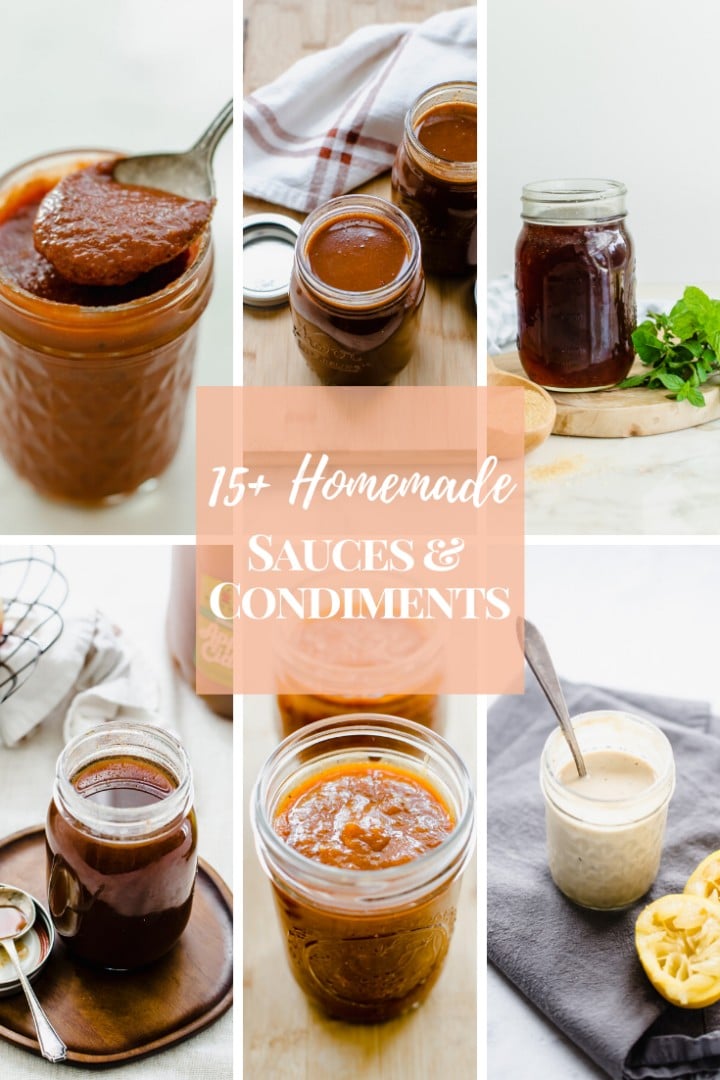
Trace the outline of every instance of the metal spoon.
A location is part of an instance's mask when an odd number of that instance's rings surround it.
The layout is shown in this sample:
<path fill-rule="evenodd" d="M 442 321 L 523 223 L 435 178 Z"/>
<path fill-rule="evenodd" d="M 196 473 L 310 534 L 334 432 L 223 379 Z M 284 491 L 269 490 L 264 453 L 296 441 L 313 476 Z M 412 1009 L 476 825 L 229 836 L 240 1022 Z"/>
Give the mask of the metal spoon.
<path fill-rule="evenodd" d="M 571 750 L 579 776 L 583 777 L 587 775 L 587 769 L 576 738 L 559 680 L 546 643 L 538 629 L 528 620 L 518 619 L 518 634 L 524 628 L 524 651 L 527 662 L 560 723 L 561 728 Z"/>
<path fill-rule="evenodd" d="M 162 190 L 190 199 L 208 200 L 214 197 L 215 192 L 212 168 L 212 159 L 218 143 L 233 122 L 233 103 L 231 99 L 224 107 L 197 142 L 187 152 L 140 155 L 121 159 L 113 169 L 114 179 L 121 183 L 143 186 Z"/>
<path fill-rule="evenodd" d="M 9 908 L 18 914 L 16 930 L 0 937 L 0 945 L 4 947 L 15 968 L 27 1000 L 32 1016 L 42 1056 L 53 1063 L 65 1060 L 67 1053 L 67 1048 L 55 1031 L 39 1003 L 30 983 L 22 969 L 15 944 L 15 939 L 21 937 L 33 926 L 36 916 L 35 904 L 31 896 L 26 892 L 3 885 L 0 889 L 0 909 Z"/>

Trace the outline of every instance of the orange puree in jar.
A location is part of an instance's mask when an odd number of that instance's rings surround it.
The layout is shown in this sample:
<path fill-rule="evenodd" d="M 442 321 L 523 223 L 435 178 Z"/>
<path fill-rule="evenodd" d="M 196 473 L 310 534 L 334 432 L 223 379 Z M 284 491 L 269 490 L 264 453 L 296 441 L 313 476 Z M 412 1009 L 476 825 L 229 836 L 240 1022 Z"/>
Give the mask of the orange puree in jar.
<path fill-rule="evenodd" d="M 442 678 L 440 644 L 422 625 L 412 620 L 328 620 L 305 620 L 280 659 L 278 704 L 283 736 L 287 735 L 316 720 L 356 712 L 376 712 L 410 719 L 439 731 L 443 728 L 443 712 L 440 691 Z"/>
<path fill-rule="evenodd" d="M 406 863 L 440 844 L 454 826 L 453 815 L 438 794 L 414 773 L 390 764 L 374 765 L 371 761 L 332 766 L 306 781 L 288 795 L 279 809 L 274 824 L 275 830 L 288 844 L 307 857 L 329 865 L 358 870 L 381 869 Z"/>

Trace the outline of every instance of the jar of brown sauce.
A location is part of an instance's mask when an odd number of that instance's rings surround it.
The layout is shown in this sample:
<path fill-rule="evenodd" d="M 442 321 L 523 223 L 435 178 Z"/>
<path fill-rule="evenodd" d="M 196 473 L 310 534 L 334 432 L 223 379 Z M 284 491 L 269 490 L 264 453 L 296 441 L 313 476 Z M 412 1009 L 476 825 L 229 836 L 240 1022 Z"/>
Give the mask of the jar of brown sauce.
<path fill-rule="evenodd" d="M 319 207 L 306 218 L 298 236 L 290 285 L 290 301 L 295 339 L 310 369 L 325 385 L 384 385 L 392 382 L 411 360 L 415 351 L 425 286 L 417 231 L 407 216 L 387 201 L 373 196 L 342 196 Z"/>
<path fill-rule="evenodd" d="M 413 220 L 421 239 L 423 267 L 427 273 L 443 276 L 459 276 L 473 272 L 477 264 L 477 84 L 468 82 L 441 84 L 425 91 L 406 114 L 403 138 L 398 148 L 392 170 L 392 199 Z"/>
<path fill-rule="evenodd" d="M 209 227 L 179 256 L 123 285 L 78 285 L 64 279 L 33 245 L 33 227 L 41 200 L 62 178 L 75 171 L 117 156 L 106 151 L 67 151 L 33 159 L 0 177 L 0 415 L 0 451 L 16 472 L 42 494 L 81 503 L 97 503 L 130 493 L 161 474 L 173 460 L 181 437 L 196 348 L 197 323 L 211 296 L 213 258 Z"/>
<path fill-rule="evenodd" d="M 523 368 L 532 380 L 553 391 L 586 391 L 612 387 L 627 376 L 635 356 L 631 337 L 636 325 L 635 274 L 634 246 L 625 225 L 625 185 L 612 180 L 554 180 L 531 183 L 523 187 L 522 206 L 523 225 L 515 251 L 515 275 L 518 309 L 518 349 Z"/>
<path fill-rule="evenodd" d="M 58 759 L 53 795 L 46 823 L 49 910 L 59 937 L 73 954 L 96 966 L 126 971 L 147 965 L 167 952 L 177 943 L 190 917 L 197 866 L 197 833 L 190 765 L 181 744 L 170 732 L 144 725 L 110 722 L 69 742 Z"/>
<path fill-rule="evenodd" d="M 347 1021 L 373 1024 L 399 1016 L 423 1002 L 442 970 L 453 932 L 461 876 L 472 851 L 474 835 L 474 797 L 465 764 L 442 738 L 424 726 L 387 716 L 360 714 L 313 723 L 285 740 L 265 763 L 251 797 L 251 816 L 258 855 L 271 882 L 291 971 L 305 994 L 329 1016 Z"/>
<path fill-rule="evenodd" d="M 371 712 L 403 717 L 442 732 L 444 725 L 444 700 L 440 692 L 443 684 L 443 639 L 418 620 L 347 620 L 335 619 L 307 619 L 289 627 L 279 642 L 276 666 L 279 693 L 277 699 L 283 737 L 316 720 L 358 712 Z"/>

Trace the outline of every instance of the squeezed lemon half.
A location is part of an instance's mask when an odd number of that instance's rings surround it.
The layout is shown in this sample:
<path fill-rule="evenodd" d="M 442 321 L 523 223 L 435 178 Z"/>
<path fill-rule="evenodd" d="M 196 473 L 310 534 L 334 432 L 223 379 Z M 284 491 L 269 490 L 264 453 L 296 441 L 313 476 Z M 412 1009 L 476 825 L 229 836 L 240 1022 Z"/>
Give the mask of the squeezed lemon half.
<path fill-rule="evenodd" d="M 685 885 L 684 892 L 702 897 L 720 904 L 720 851 L 714 851 L 703 860 L 692 874 Z"/>
<path fill-rule="evenodd" d="M 642 965 L 653 986 L 663 997 L 674 1005 L 686 1008 L 702 1008 L 720 1000 L 720 903 L 688 892 L 662 896 L 647 906 L 640 914 L 636 923 L 635 944 Z"/>

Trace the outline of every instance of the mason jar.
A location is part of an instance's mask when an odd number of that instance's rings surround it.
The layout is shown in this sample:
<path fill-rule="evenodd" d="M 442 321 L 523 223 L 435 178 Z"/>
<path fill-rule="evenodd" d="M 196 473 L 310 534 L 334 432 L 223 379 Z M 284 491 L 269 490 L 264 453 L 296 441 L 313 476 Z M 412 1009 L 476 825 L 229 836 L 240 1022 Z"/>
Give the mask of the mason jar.
<path fill-rule="evenodd" d="M 396 153 L 391 175 L 392 199 L 414 222 L 421 239 L 423 266 L 427 273 L 443 276 L 457 276 L 473 273 L 477 264 L 477 84 L 469 82 L 447 82 L 433 87 L 422 94 L 408 111 L 405 118 L 403 137 Z M 434 136 L 438 118 L 449 131 L 445 140 Z"/>
<path fill-rule="evenodd" d="M 547 851 L 551 876 L 560 890 L 576 904 L 595 909 L 617 909 L 626 907 L 644 895 L 655 880 L 660 862 L 669 800 L 674 790 L 675 772 L 671 745 L 662 731 L 648 720 L 620 711 L 599 711 L 578 715 L 572 722 L 589 774 L 579 779 L 568 743 L 559 727 L 552 732 L 545 743 L 541 761 L 540 780 L 546 808 Z"/>
<path fill-rule="evenodd" d="M 305 994 L 328 1015 L 347 1021 L 373 1023 L 395 1018 L 418 1006 L 426 998 L 442 970 L 454 928 L 460 880 L 472 852 L 474 837 L 474 796 L 466 766 L 452 748 L 432 730 L 409 721 L 381 715 L 360 714 L 313 723 L 285 739 L 266 761 L 251 796 L 251 817 L 259 859 L 270 880 L 291 971 Z M 452 815 L 452 830 L 435 846 L 404 863 L 365 869 L 344 867 L 301 853 L 277 833 L 275 824 L 286 799 L 331 768 L 334 773 L 369 768 L 402 770 L 427 787 Z"/>
<path fill-rule="evenodd" d="M 378 620 L 308 619 L 293 623 L 277 638 L 276 675 L 278 690 L 277 701 L 283 737 L 316 720 L 354 713 L 378 713 L 400 717 L 428 726 L 441 733 L 444 727 L 443 660 L 444 638 L 428 625 L 415 620 Z"/>
<path fill-rule="evenodd" d="M 26 261 L 40 259 L 20 227 L 30 228 L 33 207 L 65 174 L 117 155 L 103 150 L 70 150 L 35 158 L 0 176 L 0 235 L 0 451 L 17 474 L 46 496 L 82 503 L 98 503 L 128 494 L 165 472 L 175 456 L 182 433 L 197 344 L 197 323 L 211 296 L 213 259 L 210 229 L 206 229 L 184 254 L 125 286 L 82 288 L 64 282 L 48 270 L 49 264 Z M 10 259 L 19 256 L 34 291 L 29 291 L 13 277 Z"/>
<path fill-rule="evenodd" d="M 295 340 L 309 368 L 325 385 L 383 385 L 391 383 L 415 356 L 425 284 L 417 232 L 407 215 L 379 197 L 350 195 L 334 199 L 313 211 L 304 221 L 297 240 L 290 286 L 290 302 Z"/>
<path fill-rule="evenodd" d="M 191 770 L 186 754 L 177 737 L 162 728 L 122 722 L 110 722 L 70 740 L 58 758 L 52 800 L 48 811 L 46 833 L 49 910 L 57 933 L 70 952 L 95 966 L 126 971 L 145 966 L 168 952 L 177 943 L 190 917 L 197 866 L 197 831 Z"/>
<path fill-rule="evenodd" d="M 634 361 L 632 334 L 636 326 L 635 267 L 634 245 L 626 226 L 626 185 L 612 180 L 564 180 L 537 181 L 522 188 L 522 227 L 515 250 L 515 277 L 518 317 L 518 351 L 526 375 L 547 389 L 559 391 L 586 391 L 610 388 L 626 377 Z"/>

